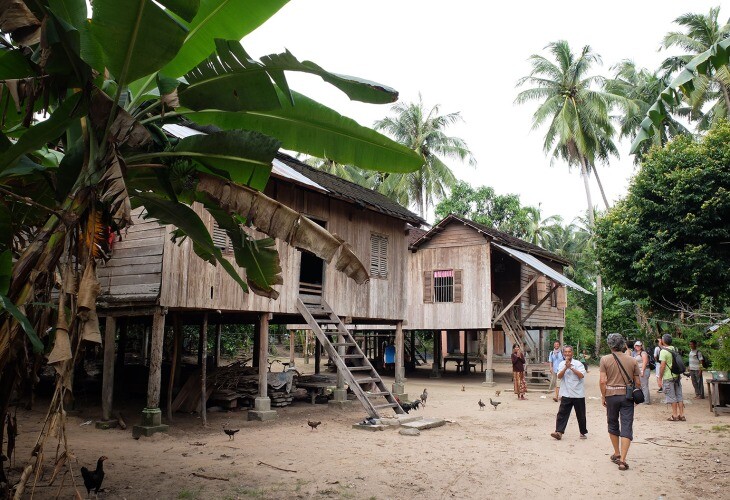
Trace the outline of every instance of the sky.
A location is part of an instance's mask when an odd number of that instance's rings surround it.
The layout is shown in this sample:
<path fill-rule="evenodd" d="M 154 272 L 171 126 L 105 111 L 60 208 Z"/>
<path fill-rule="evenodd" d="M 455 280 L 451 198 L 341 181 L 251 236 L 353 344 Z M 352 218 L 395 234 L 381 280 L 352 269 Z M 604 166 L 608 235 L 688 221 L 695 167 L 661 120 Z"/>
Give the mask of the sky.
<path fill-rule="evenodd" d="M 685 12 L 706 13 L 720 1 L 657 0 L 600 2 L 563 0 L 512 2 L 405 0 L 293 0 L 266 23 L 243 40 L 244 48 L 255 58 L 287 48 L 300 60 L 311 60 L 331 72 L 352 75 L 389 85 L 400 92 L 400 101 L 415 102 L 420 93 L 427 108 L 439 104 L 441 114 L 459 112 L 464 121 L 447 129 L 447 134 L 465 139 L 477 161 L 476 168 L 454 161 L 447 162 L 458 178 L 475 186 L 490 185 L 500 194 L 517 193 L 523 205 L 541 206 L 543 216 L 560 215 L 566 223 L 585 215 L 587 205 L 583 183 L 577 169 L 569 170 L 566 164 L 549 158 L 543 150 L 544 129 L 530 130 L 537 103 L 513 104 L 518 91 L 516 81 L 530 72 L 529 56 L 541 52 L 548 43 L 565 38 L 575 53 L 587 44 L 602 57 L 602 66 L 595 67 L 592 74 L 611 75 L 611 67 L 624 59 L 632 59 L 638 66 L 654 69 L 667 56 L 678 51 L 659 51 L 664 34 L 678 28 L 672 21 Z M 366 126 L 389 114 L 389 106 L 353 102 L 315 76 L 288 73 L 290 86 Z M 611 205 L 625 195 L 635 167 L 629 152 L 630 141 L 618 144 L 621 157 L 597 168 Z M 604 209 L 596 183 L 591 180 L 593 205 Z M 723 8 L 719 17 L 727 19 L 730 9 Z"/>

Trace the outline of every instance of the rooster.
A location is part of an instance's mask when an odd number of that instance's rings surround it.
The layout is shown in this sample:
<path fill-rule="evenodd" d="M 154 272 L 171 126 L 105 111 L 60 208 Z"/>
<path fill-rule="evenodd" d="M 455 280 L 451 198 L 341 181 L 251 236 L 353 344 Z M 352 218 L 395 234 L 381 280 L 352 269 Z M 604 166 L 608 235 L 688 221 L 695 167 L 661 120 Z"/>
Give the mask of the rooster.
<path fill-rule="evenodd" d="M 101 456 L 98 460 L 96 470 L 91 471 L 85 467 L 81 467 L 81 474 L 83 478 L 84 484 L 87 490 L 87 494 L 88 496 L 93 488 L 97 495 L 101 487 L 105 474 L 103 468 L 103 462 L 108 459 L 106 456 Z"/>
<path fill-rule="evenodd" d="M 494 410 L 496 410 L 499 404 L 500 406 L 501 402 L 497 401 L 493 401 L 490 397 L 490 403 L 494 408 Z"/>
<path fill-rule="evenodd" d="M 421 402 L 424 407 L 426 406 L 426 402 L 428 397 L 427 389 L 425 387 L 424 390 L 420 397 Z"/>
<path fill-rule="evenodd" d="M 225 434 L 229 436 L 229 440 L 235 440 L 235 434 L 241 429 L 230 429 L 224 428 L 223 431 Z"/>
<path fill-rule="evenodd" d="M 311 430 L 315 430 L 321 423 L 321 421 L 312 421 L 308 420 L 307 423 L 311 428 Z"/>
<path fill-rule="evenodd" d="M 479 408 L 481 410 L 483 410 L 486 405 L 485 402 L 484 404 L 480 398 L 478 402 Z"/>

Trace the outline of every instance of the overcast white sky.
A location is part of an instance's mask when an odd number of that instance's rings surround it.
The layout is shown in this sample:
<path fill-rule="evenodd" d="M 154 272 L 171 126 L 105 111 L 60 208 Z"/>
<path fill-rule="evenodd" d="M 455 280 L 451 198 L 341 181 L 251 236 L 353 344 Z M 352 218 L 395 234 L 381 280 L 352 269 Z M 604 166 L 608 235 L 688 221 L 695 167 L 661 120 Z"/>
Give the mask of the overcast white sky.
<path fill-rule="evenodd" d="M 476 186 L 491 185 L 499 194 L 518 193 L 524 205 L 542 204 L 543 216 L 559 214 L 568 222 L 585 213 L 586 203 L 583 185 L 577 170 L 569 172 L 566 165 L 556 161 L 552 166 L 542 150 L 543 130 L 531 131 L 531 117 L 536 104 L 514 105 L 516 80 L 529 73 L 528 56 L 542 52 L 546 43 L 565 38 L 576 52 L 586 43 L 602 56 L 603 64 L 593 72 L 609 76 L 611 66 L 628 57 L 641 66 L 655 68 L 669 52 L 658 52 L 663 35 L 676 28 L 672 20 L 686 12 L 706 13 L 721 1 L 642 0 L 602 2 L 564 0 L 487 2 L 472 0 L 433 1 L 429 0 L 293 0 L 263 26 L 243 40 L 244 46 L 254 58 L 287 48 L 301 60 L 310 59 L 330 71 L 358 76 L 392 86 L 400 92 L 400 101 L 416 101 L 420 92 L 427 107 L 440 104 L 442 113 L 461 112 L 465 123 L 451 127 L 447 133 L 465 139 L 479 163 L 475 169 L 452 161 L 450 165 L 458 177 Z M 289 74 L 291 86 L 367 126 L 389 113 L 389 106 L 354 103 L 316 77 Z M 620 144 L 621 158 L 598 170 L 611 203 L 624 195 L 634 169 L 628 142 Z M 603 208 L 596 184 L 592 181 L 593 203 Z M 727 19 L 730 9 L 722 9 L 720 19 Z"/>

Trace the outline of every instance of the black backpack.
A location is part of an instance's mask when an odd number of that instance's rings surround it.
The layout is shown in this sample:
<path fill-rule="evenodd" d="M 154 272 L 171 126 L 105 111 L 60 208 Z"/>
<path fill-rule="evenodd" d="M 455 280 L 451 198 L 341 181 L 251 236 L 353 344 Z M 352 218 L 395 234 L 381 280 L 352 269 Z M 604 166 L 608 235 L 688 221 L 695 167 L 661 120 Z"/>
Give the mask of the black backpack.
<path fill-rule="evenodd" d="M 700 361 L 701 366 L 705 369 L 710 368 L 712 363 L 711 362 L 705 355 L 698 350 L 697 349 L 697 353 L 698 359 L 701 355 L 702 359 Z"/>
<path fill-rule="evenodd" d="M 680 375 L 684 373 L 686 369 L 684 362 L 679 352 L 675 349 L 671 349 L 661 348 L 671 353 L 672 359 L 672 365 L 670 368 L 671 373 L 675 375 Z"/>
<path fill-rule="evenodd" d="M 654 358 L 651 352 L 647 351 L 643 351 L 647 354 L 648 359 L 647 366 L 650 370 L 655 370 L 656 366 L 656 363 Z"/>

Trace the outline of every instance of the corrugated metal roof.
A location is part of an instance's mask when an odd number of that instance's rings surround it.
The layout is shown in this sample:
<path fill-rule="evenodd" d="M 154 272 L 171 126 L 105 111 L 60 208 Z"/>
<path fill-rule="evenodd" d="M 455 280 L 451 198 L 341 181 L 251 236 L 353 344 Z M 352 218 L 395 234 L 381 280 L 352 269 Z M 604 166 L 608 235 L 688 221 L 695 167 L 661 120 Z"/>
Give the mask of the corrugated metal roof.
<path fill-rule="evenodd" d="M 493 242 L 492 244 L 514 258 L 522 262 L 536 271 L 541 273 L 549 277 L 553 280 L 566 286 L 569 286 L 584 293 L 591 294 L 591 293 L 563 275 L 559 272 L 551 268 L 532 255 L 520 251 L 513 248 L 506 247 Z"/>

